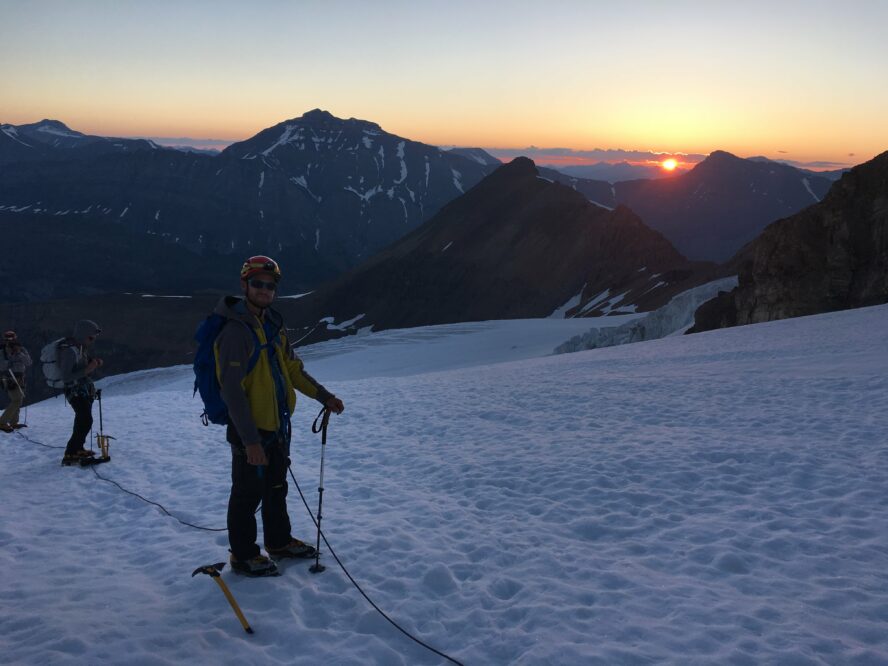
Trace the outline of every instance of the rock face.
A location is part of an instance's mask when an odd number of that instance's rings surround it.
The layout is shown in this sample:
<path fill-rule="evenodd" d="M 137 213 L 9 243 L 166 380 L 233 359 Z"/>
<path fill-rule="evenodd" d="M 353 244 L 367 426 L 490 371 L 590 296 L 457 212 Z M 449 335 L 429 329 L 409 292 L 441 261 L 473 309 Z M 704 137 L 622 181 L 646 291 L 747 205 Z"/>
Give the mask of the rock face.
<path fill-rule="evenodd" d="M 479 320 L 529 317 L 595 315 L 655 309 L 684 289 L 704 281 L 708 267 L 686 261 L 661 234 L 651 230 L 631 211 L 623 206 L 612 211 L 593 205 L 575 190 L 540 177 L 532 161 L 520 157 L 487 177 L 467 194 L 446 205 L 432 220 L 334 283 L 302 300 L 302 325 L 313 328 L 321 318 L 331 318 L 329 328 L 342 329 L 344 320 L 354 328 L 373 326 L 375 330 Z"/>
<path fill-rule="evenodd" d="M 698 310 L 693 331 L 761 322 L 888 302 L 888 151 L 847 173 L 835 184 L 822 202 L 788 218 L 773 223 L 732 261 L 740 266 L 739 285 L 734 291 L 706 304 Z"/>

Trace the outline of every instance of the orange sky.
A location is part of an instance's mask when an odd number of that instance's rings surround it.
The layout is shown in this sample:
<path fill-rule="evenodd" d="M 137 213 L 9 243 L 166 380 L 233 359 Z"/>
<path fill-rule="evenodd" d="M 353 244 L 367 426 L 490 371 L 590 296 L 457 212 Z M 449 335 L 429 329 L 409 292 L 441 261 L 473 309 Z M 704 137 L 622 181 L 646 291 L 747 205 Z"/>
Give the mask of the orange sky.
<path fill-rule="evenodd" d="M 376 121 L 387 131 L 431 144 L 515 148 L 533 145 L 586 151 L 594 148 L 706 154 L 719 148 L 743 156 L 759 155 L 802 162 L 860 163 L 888 148 L 888 86 L 880 84 L 888 67 L 888 47 L 880 26 L 888 25 L 888 3 L 859 3 L 853 12 L 829 2 L 744 3 L 742 7 L 692 2 L 657 3 L 641 1 L 631 8 L 568 0 L 545 6 L 518 0 L 500 5 L 464 2 L 257 2 L 119 3 L 46 1 L 37 12 L 26 2 L 13 2 L 4 9 L 0 32 L 0 121 L 21 124 L 51 116 L 82 132 L 109 135 L 241 139 L 318 106 L 338 116 Z"/>

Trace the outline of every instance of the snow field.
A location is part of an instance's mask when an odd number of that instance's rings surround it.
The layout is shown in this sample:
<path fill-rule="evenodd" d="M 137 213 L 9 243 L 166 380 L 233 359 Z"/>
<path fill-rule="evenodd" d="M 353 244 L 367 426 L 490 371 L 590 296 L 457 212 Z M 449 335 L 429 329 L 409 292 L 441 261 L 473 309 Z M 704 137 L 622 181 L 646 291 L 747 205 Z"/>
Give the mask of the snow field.
<path fill-rule="evenodd" d="M 541 355 L 580 330 L 497 323 L 398 331 L 347 339 L 305 349 L 306 369 L 346 401 L 346 414 L 331 419 L 326 459 L 324 530 L 340 557 L 378 605 L 420 638 L 467 664 L 882 664 L 888 662 L 888 325 L 888 306 L 872 308 L 544 358 L 507 359 Z M 326 572 L 313 577 L 306 562 L 286 564 L 282 578 L 251 580 L 224 574 L 256 635 L 245 635 L 221 593 L 207 577 L 188 578 L 194 567 L 226 559 L 227 535 L 193 531 L 82 470 L 58 468 L 59 453 L 4 435 L 3 446 L 14 447 L 16 464 L 0 468 L 0 652 L 12 663 L 238 663 L 435 664 L 442 660 L 405 639 L 365 603 L 328 555 Z M 105 429 L 115 436 L 111 463 L 96 470 L 165 506 L 183 520 L 223 528 L 230 473 L 222 429 L 199 426 L 197 401 L 190 400 L 190 368 L 173 368 L 105 380 Z M 321 448 L 308 429 L 320 406 L 302 396 L 294 422 L 293 469 L 313 511 Z M 70 428 L 71 410 L 52 399 L 30 409 L 30 438 L 63 445 Z M 292 486 L 289 508 L 296 536 L 313 541 L 314 530 Z M 488 347 L 499 350 L 498 365 L 480 365 Z M 447 370 L 448 363 L 475 365 Z"/>

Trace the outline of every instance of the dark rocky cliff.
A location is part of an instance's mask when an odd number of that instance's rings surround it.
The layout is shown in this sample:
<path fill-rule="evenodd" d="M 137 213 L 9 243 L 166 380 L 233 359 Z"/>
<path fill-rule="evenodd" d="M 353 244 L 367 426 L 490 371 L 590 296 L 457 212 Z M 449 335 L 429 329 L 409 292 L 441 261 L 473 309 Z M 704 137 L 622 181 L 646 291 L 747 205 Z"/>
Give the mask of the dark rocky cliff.
<path fill-rule="evenodd" d="M 888 302 L 888 151 L 872 160 L 853 169 L 835 183 L 823 201 L 797 214 L 772 224 L 731 261 L 739 265 L 739 285 L 734 291 L 706 304 L 698 310 L 693 331 L 761 322 Z"/>

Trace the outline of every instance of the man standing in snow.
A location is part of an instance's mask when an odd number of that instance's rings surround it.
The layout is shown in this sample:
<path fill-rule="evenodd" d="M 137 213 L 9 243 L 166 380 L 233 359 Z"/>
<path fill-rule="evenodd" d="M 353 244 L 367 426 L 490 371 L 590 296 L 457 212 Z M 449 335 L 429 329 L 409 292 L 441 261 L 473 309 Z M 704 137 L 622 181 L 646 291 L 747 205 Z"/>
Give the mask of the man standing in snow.
<path fill-rule="evenodd" d="M 101 359 L 92 357 L 89 352 L 101 330 L 97 324 L 90 320 L 80 320 L 75 324 L 73 336 L 63 341 L 58 348 L 58 362 L 66 399 L 74 411 L 75 415 L 72 434 L 67 444 L 62 463 L 64 465 L 78 464 L 81 459 L 91 457 L 94 453 L 85 449 L 84 445 L 93 423 L 92 406 L 96 396 L 96 390 L 90 375 L 104 364 Z"/>
<path fill-rule="evenodd" d="M 24 398 L 25 376 L 25 371 L 31 364 L 31 359 L 27 350 L 20 344 L 14 331 L 10 330 L 4 333 L 3 340 L 4 345 L 0 359 L 0 381 L 7 391 L 10 401 L 9 405 L 0 417 L 0 430 L 11 433 L 15 428 L 20 427 L 19 420 L 20 409 Z"/>
<path fill-rule="evenodd" d="M 222 299 L 214 312 L 228 319 L 215 342 L 216 369 L 222 398 L 228 409 L 227 439 L 232 449 L 232 485 L 227 516 L 232 568 L 240 573 L 251 576 L 277 575 L 275 563 L 262 555 L 256 542 L 257 530 L 255 512 L 261 500 L 265 548 L 272 559 L 315 557 L 314 547 L 292 537 L 286 501 L 288 487 L 286 473 L 289 465 L 290 417 L 296 402 L 295 389 L 339 414 L 344 410 L 344 404 L 305 372 L 302 362 L 291 349 L 281 315 L 271 308 L 281 276 L 278 264 L 267 256 L 253 256 L 243 264 L 240 275 L 243 298 L 229 296 Z"/>

